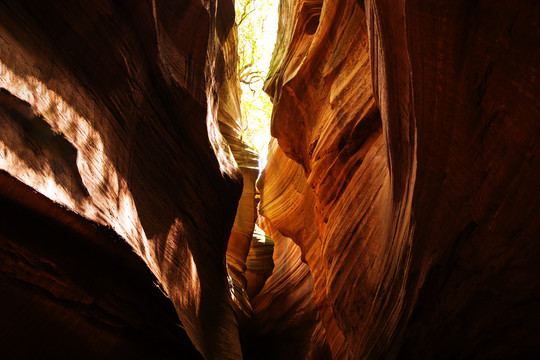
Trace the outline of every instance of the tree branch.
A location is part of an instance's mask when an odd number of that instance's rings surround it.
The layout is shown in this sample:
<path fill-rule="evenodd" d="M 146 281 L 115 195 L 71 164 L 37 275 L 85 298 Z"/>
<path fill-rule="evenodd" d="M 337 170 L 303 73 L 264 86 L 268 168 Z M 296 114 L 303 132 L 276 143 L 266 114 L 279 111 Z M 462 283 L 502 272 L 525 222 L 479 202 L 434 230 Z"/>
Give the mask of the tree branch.
<path fill-rule="evenodd" d="M 245 19 L 257 9 L 253 8 L 250 10 L 248 10 L 248 7 L 252 4 L 253 0 L 247 0 L 243 5 L 242 13 L 241 14 L 237 22 L 237 26 L 240 26 Z"/>

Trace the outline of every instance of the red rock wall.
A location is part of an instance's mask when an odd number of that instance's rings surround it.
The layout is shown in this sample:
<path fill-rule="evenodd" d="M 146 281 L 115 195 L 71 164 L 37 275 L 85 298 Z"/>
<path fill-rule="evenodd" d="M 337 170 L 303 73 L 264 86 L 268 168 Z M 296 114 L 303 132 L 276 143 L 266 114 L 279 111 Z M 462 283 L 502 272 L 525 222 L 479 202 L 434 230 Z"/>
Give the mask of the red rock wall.
<path fill-rule="evenodd" d="M 9 184 L 24 184 L 44 196 L 50 207 L 64 208 L 74 218 L 67 223 L 89 223 L 111 232 L 116 242 L 128 244 L 114 251 L 132 258 L 146 277 L 133 276 L 133 281 L 161 291 L 146 296 L 143 290 L 131 289 L 128 295 L 114 287 L 123 278 L 111 275 L 109 291 L 136 304 L 142 298 L 151 297 L 146 303 L 152 308 L 159 301 L 173 304 L 177 315 L 161 315 L 161 321 L 174 330 L 171 342 L 176 347 L 164 356 L 197 353 L 188 342 L 178 345 L 177 333 L 183 327 L 198 351 L 207 359 L 241 358 L 235 313 L 232 308 L 225 264 L 225 253 L 241 190 L 240 172 L 218 127 L 218 94 L 225 75 L 224 45 L 234 18 L 232 1 L 221 0 L 216 2 L 196 1 L 71 1 L 5 1 L 0 4 L 0 102 L 0 165 Z M 92 280 L 66 280 L 72 272 L 35 271 L 35 281 L 28 280 L 24 266 L 6 265 L 2 278 L 7 282 L 18 280 L 32 296 L 17 295 L 17 299 L 32 299 L 20 306 L 35 310 L 34 319 L 48 318 L 50 331 L 65 334 L 64 324 L 71 321 L 80 330 L 71 333 L 78 340 L 93 333 L 82 330 L 96 322 L 101 331 L 93 332 L 97 339 L 104 339 L 94 356 L 108 358 L 127 349 L 136 357 L 146 358 L 162 346 L 147 339 L 137 315 L 125 303 L 112 312 L 122 325 L 100 320 L 99 314 L 88 310 L 93 304 L 112 307 L 99 289 L 102 273 L 94 279 L 91 274 L 103 260 L 107 243 L 93 233 L 84 237 L 98 254 L 93 259 L 98 263 L 68 262 Z M 42 255 L 11 227 L 14 223 L 5 222 L 11 236 L 2 237 L 7 259 L 17 258 L 11 244 L 17 244 L 28 259 L 38 258 L 54 267 L 62 267 L 71 251 L 66 250 L 64 257 L 51 255 L 66 239 L 55 239 Z M 42 292 L 50 292 L 49 275 L 72 292 L 86 292 L 84 304 L 75 308 L 84 315 L 77 319 L 66 295 L 61 295 L 49 306 Z M 3 190 L 10 202 L 3 203 L 3 212 L 12 204 L 32 209 L 24 200 L 32 192 L 25 186 L 19 197 Z M 16 328 L 5 341 L 15 348 L 27 339 L 23 328 Z M 138 332 L 142 340 L 115 340 L 115 331 Z M 37 215 L 47 234 L 48 223 L 62 220 L 41 210 Z M 52 341 L 36 347 L 43 357 L 55 353 L 56 344 Z M 129 275 L 129 268 L 119 257 L 117 266 Z M 79 239 L 80 226 L 75 226 L 73 241 Z M 56 316 L 43 316 L 54 307 Z M 9 294 L 17 294 L 11 285 Z"/>
<path fill-rule="evenodd" d="M 534 357 L 540 353 L 538 337 L 534 336 L 540 315 L 534 304 L 540 292 L 539 271 L 535 265 L 540 249 L 535 240 L 539 234 L 539 192 L 536 185 L 540 176 L 538 153 L 540 103 L 538 99 L 539 82 L 536 77 L 540 56 L 536 45 L 540 38 L 537 20 L 540 7 L 535 1 L 445 2 L 432 6 L 409 2 L 393 3 L 377 1 L 367 3 L 375 84 L 388 144 L 393 182 L 394 211 L 405 211 L 408 215 L 399 222 L 409 222 L 410 264 L 404 291 L 407 296 L 400 321 L 409 320 L 407 326 L 397 327 L 394 349 L 398 348 L 400 337 L 405 339 L 398 353 L 403 356 L 423 357 L 445 355 L 451 357 L 518 358 Z M 407 187 L 411 193 L 407 201 L 405 195 Z"/>
<path fill-rule="evenodd" d="M 367 236 L 381 239 L 384 235 L 384 224 L 378 221 L 385 207 L 384 189 L 388 184 L 387 162 L 379 114 L 372 94 L 368 42 L 364 13 L 355 2 L 343 3 L 344 7 L 311 2 L 289 3 L 295 17 L 281 13 L 281 21 L 294 29 L 288 43 L 282 34 L 280 47 L 287 48 L 289 52 L 275 55 L 271 69 L 274 73 L 267 84 L 267 90 L 274 99 L 274 112 L 272 122 L 272 134 L 278 139 L 280 148 L 299 164 L 285 158 L 280 149 L 273 152 L 266 170 L 261 195 L 261 213 L 283 234 L 293 239 L 302 249 L 302 255 L 309 266 L 314 280 L 314 297 L 320 320 L 326 329 L 327 343 L 335 359 L 352 356 L 343 327 L 336 321 L 340 315 L 351 316 L 351 321 L 359 322 L 358 305 L 357 294 L 375 292 L 361 283 L 363 277 L 374 264 L 375 254 L 385 246 L 382 241 L 362 242 Z M 354 242 L 358 243 L 353 249 L 349 246 Z"/>
<path fill-rule="evenodd" d="M 539 139 L 539 5 L 534 1 L 440 1 L 436 3 L 400 0 L 282 0 L 278 41 L 265 90 L 273 97 L 272 140 L 268 164 L 260 184 L 259 223 L 276 242 L 272 265 L 269 260 L 270 242 L 253 240 L 255 157 L 242 142 L 232 35 L 233 1 L 156 1 L 40 2 L 19 0 L 0 2 L 0 266 L 2 350 L 5 357 L 174 358 L 241 359 L 240 335 L 246 359 L 539 358 L 540 245 Z M 229 282 L 225 260 L 226 252 L 233 286 Z"/>
<path fill-rule="evenodd" d="M 245 326 L 248 337 L 243 343 L 247 343 L 247 358 L 268 359 L 282 358 L 287 359 L 326 359 L 329 353 L 328 346 L 319 313 L 316 309 L 313 294 L 314 283 L 310 269 L 304 262 L 301 248 L 278 230 L 287 231 L 288 236 L 316 246 L 317 230 L 313 227 L 309 231 L 302 226 L 309 223 L 312 213 L 303 214 L 302 209 L 310 209 L 304 197 L 307 190 L 302 168 L 283 154 L 274 139 L 270 144 L 269 161 L 258 184 L 261 189 L 261 197 L 259 222 L 261 227 L 272 239 L 275 244 L 273 253 L 274 269 L 261 291 L 252 299 L 253 317 Z M 272 173 L 276 175 L 270 179 L 265 176 Z M 274 345 L 269 349 L 265 344 L 269 342 Z M 288 185 L 285 189 L 282 184 Z M 286 229 L 283 224 L 289 225 Z"/>
<path fill-rule="evenodd" d="M 261 193 L 261 213 L 279 232 L 297 242 L 314 278 L 313 297 L 333 358 L 531 358 L 540 353 L 538 335 L 540 282 L 535 260 L 540 254 L 539 238 L 538 141 L 540 137 L 538 87 L 539 41 L 538 19 L 539 7 L 534 1 L 446 1 L 430 4 L 411 1 L 345 1 L 290 1 L 281 1 L 280 32 L 266 88 L 273 100 L 272 134 L 289 160 L 278 151 L 272 152 Z"/>

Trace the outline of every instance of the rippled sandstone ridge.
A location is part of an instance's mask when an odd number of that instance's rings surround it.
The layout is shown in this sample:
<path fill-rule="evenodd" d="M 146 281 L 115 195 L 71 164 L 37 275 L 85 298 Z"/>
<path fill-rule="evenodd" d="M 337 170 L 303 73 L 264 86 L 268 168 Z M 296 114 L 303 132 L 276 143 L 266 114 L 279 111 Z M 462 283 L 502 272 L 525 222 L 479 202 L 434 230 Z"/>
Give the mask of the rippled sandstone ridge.
<path fill-rule="evenodd" d="M 463 0 L 428 2 L 397 0 L 281 0 L 278 38 L 265 89 L 274 102 L 268 163 L 258 182 L 260 201 L 255 186 L 258 172 L 256 154 L 242 139 L 233 1 L 229 0 L 56 1 L 0 0 L 0 320 L 2 356 L 6 358 L 271 359 L 534 359 L 540 357 L 540 189 L 540 79 L 540 5 L 537 1 Z"/>

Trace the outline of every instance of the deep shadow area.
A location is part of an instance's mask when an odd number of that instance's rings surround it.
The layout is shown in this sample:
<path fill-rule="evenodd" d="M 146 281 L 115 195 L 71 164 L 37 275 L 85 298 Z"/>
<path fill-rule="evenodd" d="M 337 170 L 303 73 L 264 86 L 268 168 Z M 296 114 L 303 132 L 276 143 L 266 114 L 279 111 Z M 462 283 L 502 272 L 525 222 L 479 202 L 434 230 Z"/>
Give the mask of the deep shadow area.
<path fill-rule="evenodd" d="M 102 359 L 124 358 L 141 359 L 201 359 L 182 327 L 174 308 L 144 263 L 112 229 L 91 222 L 59 206 L 2 171 L 0 175 L 0 285 L 2 296 L 0 300 L 0 318 L 2 323 L 11 325 L 2 327 L 2 359 L 53 358 Z"/>

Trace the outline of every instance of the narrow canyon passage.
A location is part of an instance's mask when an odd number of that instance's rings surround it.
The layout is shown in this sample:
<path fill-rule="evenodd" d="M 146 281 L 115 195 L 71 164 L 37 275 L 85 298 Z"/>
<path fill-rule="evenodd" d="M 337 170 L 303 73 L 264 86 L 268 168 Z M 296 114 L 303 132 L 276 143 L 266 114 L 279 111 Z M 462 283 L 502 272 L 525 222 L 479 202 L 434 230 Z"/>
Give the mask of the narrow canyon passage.
<path fill-rule="evenodd" d="M 540 155 L 540 4 L 533 0 L 441 0 L 435 4 L 409 0 L 219 0 L 60 1 L 0 0 L 0 339 L 2 359 L 118 359 L 540 359 Z"/>

